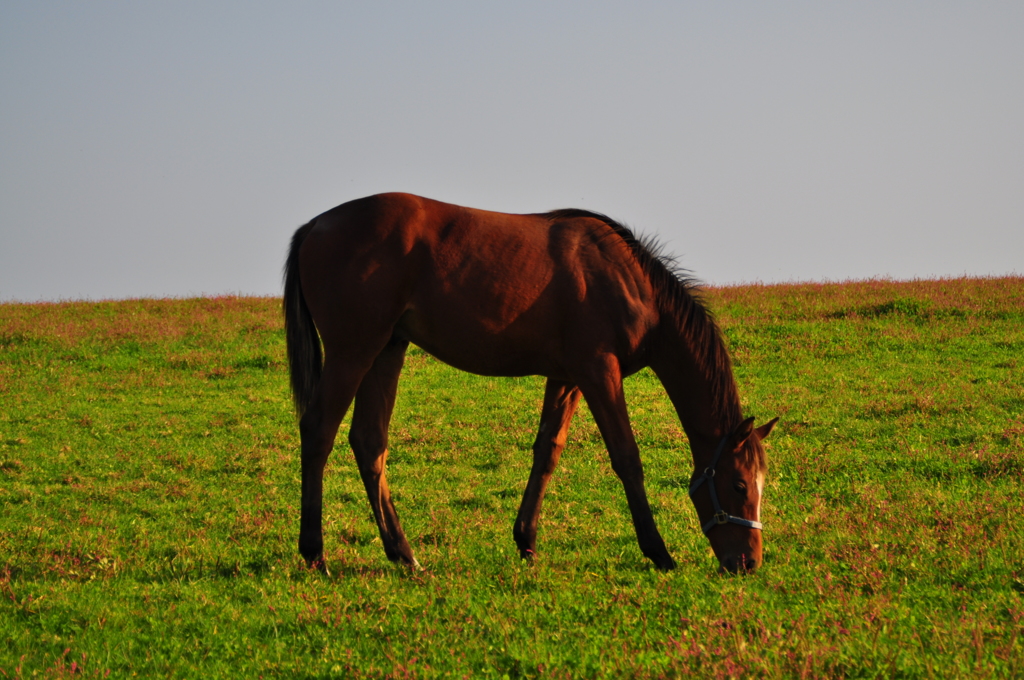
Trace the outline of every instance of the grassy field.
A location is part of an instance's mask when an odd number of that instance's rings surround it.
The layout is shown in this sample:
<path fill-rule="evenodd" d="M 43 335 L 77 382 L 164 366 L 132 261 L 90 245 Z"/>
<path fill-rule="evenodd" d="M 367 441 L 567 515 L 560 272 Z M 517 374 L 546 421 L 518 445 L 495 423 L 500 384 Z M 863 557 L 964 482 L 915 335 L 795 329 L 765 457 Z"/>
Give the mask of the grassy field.
<path fill-rule="evenodd" d="M 540 379 L 492 379 L 461 374 L 413 348 L 408 356 L 392 431 L 390 474 L 396 503 L 424 572 L 411 573 L 386 562 L 348 446 L 332 453 L 325 487 L 325 545 L 332 576 L 308 572 L 297 554 L 299 484 L 298 437 L 290 402 L 278 299 L 237 298 L 0 306 L 0 675 L 7 677 L 511 677 L 1021 677 L 1024 666 L 1024 278 L 724 288 L 707 291 L 731 345 L 746 413 L 783 419 L 768 443 L 770 470 L 765 503 L 766 564 L 755 577 L 720 577 L 687 495 L 690 455 L 667 399 L 649 371 L 628 379 L 627 388 L 656 518 L 680 568 L 668 574 L 655 571 L 637 549 L 625 499 L 588 411 L 581 408 L 544 508 L 535 565 L 518 560 L 510 529 L 527 476 L 543 384 Z"/>

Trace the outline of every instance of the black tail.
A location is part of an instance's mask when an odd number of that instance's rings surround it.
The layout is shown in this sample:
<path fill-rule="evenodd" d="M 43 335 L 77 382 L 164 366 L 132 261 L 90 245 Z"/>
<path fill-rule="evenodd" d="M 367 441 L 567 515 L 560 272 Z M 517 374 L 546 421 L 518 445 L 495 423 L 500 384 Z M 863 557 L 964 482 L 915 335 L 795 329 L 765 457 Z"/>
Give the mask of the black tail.
<path fill-rule="evenodd" d="M 283 307 L 293 396 L 297 413 L 301 418 L 312 401 L 313 393 L 322 373 L 322 351 L 318 332 L 303 295 L 299 273 L 299 251 L 303 242 L 315 223 L 315 219 L 295 231 L 285 266 L 285 273 Z"/>

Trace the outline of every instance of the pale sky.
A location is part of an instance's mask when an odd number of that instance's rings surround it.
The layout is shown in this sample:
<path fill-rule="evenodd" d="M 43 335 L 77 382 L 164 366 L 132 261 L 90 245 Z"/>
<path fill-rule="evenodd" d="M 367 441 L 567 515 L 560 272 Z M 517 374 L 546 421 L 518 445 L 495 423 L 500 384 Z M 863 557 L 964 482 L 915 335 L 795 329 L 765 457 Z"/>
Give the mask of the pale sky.
<path fill-rule="evenodd" d="M 697 277 L 711 284 L 1024 273 L 1024 2 L 561 2 L 197 3 L 0 2 L 0 299 L 25 301 L 227 294 L 279 295 L 284 252 L 294 228 L 339 203 L 381 191 L 405 191 L 485 209 L 527 213 L 571 206 L 601 211 L 663 241 Z"/>

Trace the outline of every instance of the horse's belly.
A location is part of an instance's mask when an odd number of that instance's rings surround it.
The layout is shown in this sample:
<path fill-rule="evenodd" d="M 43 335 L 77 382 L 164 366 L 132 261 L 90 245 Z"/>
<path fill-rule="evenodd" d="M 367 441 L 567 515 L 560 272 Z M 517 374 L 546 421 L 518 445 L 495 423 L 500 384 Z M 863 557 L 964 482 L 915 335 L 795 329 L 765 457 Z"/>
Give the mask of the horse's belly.
<path fill-rule="evenodd" d="M 443 315 L 449 318 L 431 318 L 413 309 L 404 314 L 395 328 L 396 335 L 415 344 L 441 361 L 461 370 L 481 375 L 503 376 L 543 375 L 558 378 L 563 371 L 551 338 L 539 327 L 533 334 L 525 328 L 505 328 L 498 331 L 477 319 L 457 319 L 458 313 Z"/>

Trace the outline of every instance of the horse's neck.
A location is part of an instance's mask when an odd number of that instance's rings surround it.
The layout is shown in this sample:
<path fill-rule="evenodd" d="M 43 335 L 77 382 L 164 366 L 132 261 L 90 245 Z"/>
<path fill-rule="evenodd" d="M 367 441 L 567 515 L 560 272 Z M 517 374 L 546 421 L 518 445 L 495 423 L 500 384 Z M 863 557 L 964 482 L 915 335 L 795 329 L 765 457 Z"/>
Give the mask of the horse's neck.
<path fill-rule="evenodd" d="M 671 337 L 660 342 L 650 364 L 662 383 L 676 411 L 685 432 L 692 443 L 698 441 L 704 444 L 713 444 L 726 434 L 726 429 L 735 423 L 729 422 L 739 417 L 740 410 L 730 368 L 728 376 L 721 376 L 700 367 L 685 342 L 681 338 Z M 729 386 L 727 398 L 723 400 L 717 392 L 721 390 L 723 381 Z"/>

